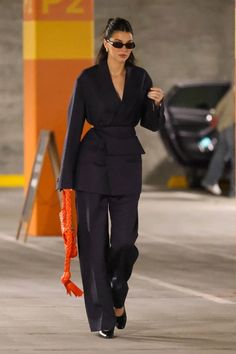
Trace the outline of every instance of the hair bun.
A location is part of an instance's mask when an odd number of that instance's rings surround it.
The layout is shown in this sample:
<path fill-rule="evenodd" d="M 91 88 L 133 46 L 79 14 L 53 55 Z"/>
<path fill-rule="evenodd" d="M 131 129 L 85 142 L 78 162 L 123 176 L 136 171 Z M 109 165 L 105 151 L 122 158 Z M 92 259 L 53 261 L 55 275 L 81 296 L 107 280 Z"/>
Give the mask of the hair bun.
<path fill-rule="evenodd" d="M 109 18 L 107 22 L 107 26 L 108 25 L 115 19 L 113 18 Z"/>

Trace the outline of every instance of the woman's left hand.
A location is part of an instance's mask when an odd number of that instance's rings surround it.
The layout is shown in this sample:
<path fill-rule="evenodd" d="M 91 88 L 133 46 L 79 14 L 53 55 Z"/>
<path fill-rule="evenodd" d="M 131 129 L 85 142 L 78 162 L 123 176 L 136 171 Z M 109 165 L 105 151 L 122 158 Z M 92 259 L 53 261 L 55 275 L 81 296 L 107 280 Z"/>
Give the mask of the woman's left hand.
<path fill-rule="evenodd" d="M 164 97 L 164 93 L 162 89 L 157 87 L 151 87 L 150 90 L 147 95 L 148 97 L 154 100 L 156 105 L 159 105 L 161 101 Z"/>

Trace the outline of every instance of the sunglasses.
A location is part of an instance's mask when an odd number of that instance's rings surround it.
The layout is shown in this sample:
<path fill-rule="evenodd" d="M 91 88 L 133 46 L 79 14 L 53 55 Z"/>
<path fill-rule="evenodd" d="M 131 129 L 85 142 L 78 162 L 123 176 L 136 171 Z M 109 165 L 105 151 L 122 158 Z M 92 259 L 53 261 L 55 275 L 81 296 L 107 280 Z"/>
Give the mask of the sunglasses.
<path fill-rule="evenodd" d="M 123 43 L 119 41 L 117 41 L 105 40 L 109 43 L 114 47 L 116 48 L 120 48 L 119 49 L 123 47 L 124 45 L 127 49 L 131 49 L 135 48 L 135 43 L 133 42 Z"/>

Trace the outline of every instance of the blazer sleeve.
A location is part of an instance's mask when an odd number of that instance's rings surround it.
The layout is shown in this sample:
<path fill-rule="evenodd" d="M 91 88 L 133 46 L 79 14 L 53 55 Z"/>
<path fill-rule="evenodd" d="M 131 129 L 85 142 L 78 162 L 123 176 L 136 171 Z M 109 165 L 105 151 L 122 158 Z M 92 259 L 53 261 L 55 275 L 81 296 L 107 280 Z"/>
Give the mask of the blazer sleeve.
<path fill-rule="evenodd" d="M 62 156 L 60 168 L 60 172 L 56 185 L 56 190 L 69 189 L 74 189 L 74 178 L 77 158 L 79 149 L 80 141 L 83 129 L 85 118 L 85 102 L 83 94 L 82 86 L 82 73 L 76 80 L 74 86 L 72 95 L 69 103 L 67 117 L 67 129 L 64 141 L 63 151 Z"/>
<path fill-rule="evenodd" d="M 162 100 L 158 106 L 155 104 L 154 100 L 149 98 L 147 95 L 150 89 L 153 85 L 152 80 L 148 73 L 145 70 L 144 74 L 143 85 L 144 95 L 144 99 L 142 104 L 140 125 L 145 128 L 152 131 L 158 131 L 162 128 L 165 123 L 164 104 L 164 99 L 162 99 Z"/>

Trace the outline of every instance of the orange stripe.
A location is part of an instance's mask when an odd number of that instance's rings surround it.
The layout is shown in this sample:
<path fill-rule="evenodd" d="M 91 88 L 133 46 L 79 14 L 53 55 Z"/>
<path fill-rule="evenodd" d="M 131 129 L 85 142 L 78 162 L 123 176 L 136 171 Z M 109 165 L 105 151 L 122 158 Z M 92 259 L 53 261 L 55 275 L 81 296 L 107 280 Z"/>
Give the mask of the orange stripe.
<path fill-rule="evenodd" d="M 87 1 L 89 0 L 24 0 L 24 20 L 63 20 L 70 21 L 79 20 L 77 21 L 85 20 L 89 20 L 93 19 L 94 15 L 93 10 L 94 7 L 93 0 Z"/>
<path fill-rule="evenodd" d="M 93 65 L 93 59 L 89 60 L 24 60 L 24 161 L 24 166 L 25 186 L 27 186 L 30 176 L 31 170 L 35 155 L 40 129 L 47 129 L 55 132 L 57 146 L 61 154 L 66 129 L 67 113 L 69 99 L 72 93 L 73 85 L 76 78 L 83 68 Z M 58 202 L 55 190 L 55 178 L 52 174 L 52 169 L 47 154 L 43 169 L 38 192 L 31 222 L 30 233 L 41 235 L 60 234 L 58 214 Z M 90 127 L 86 124 L 85 131 Z"/>

